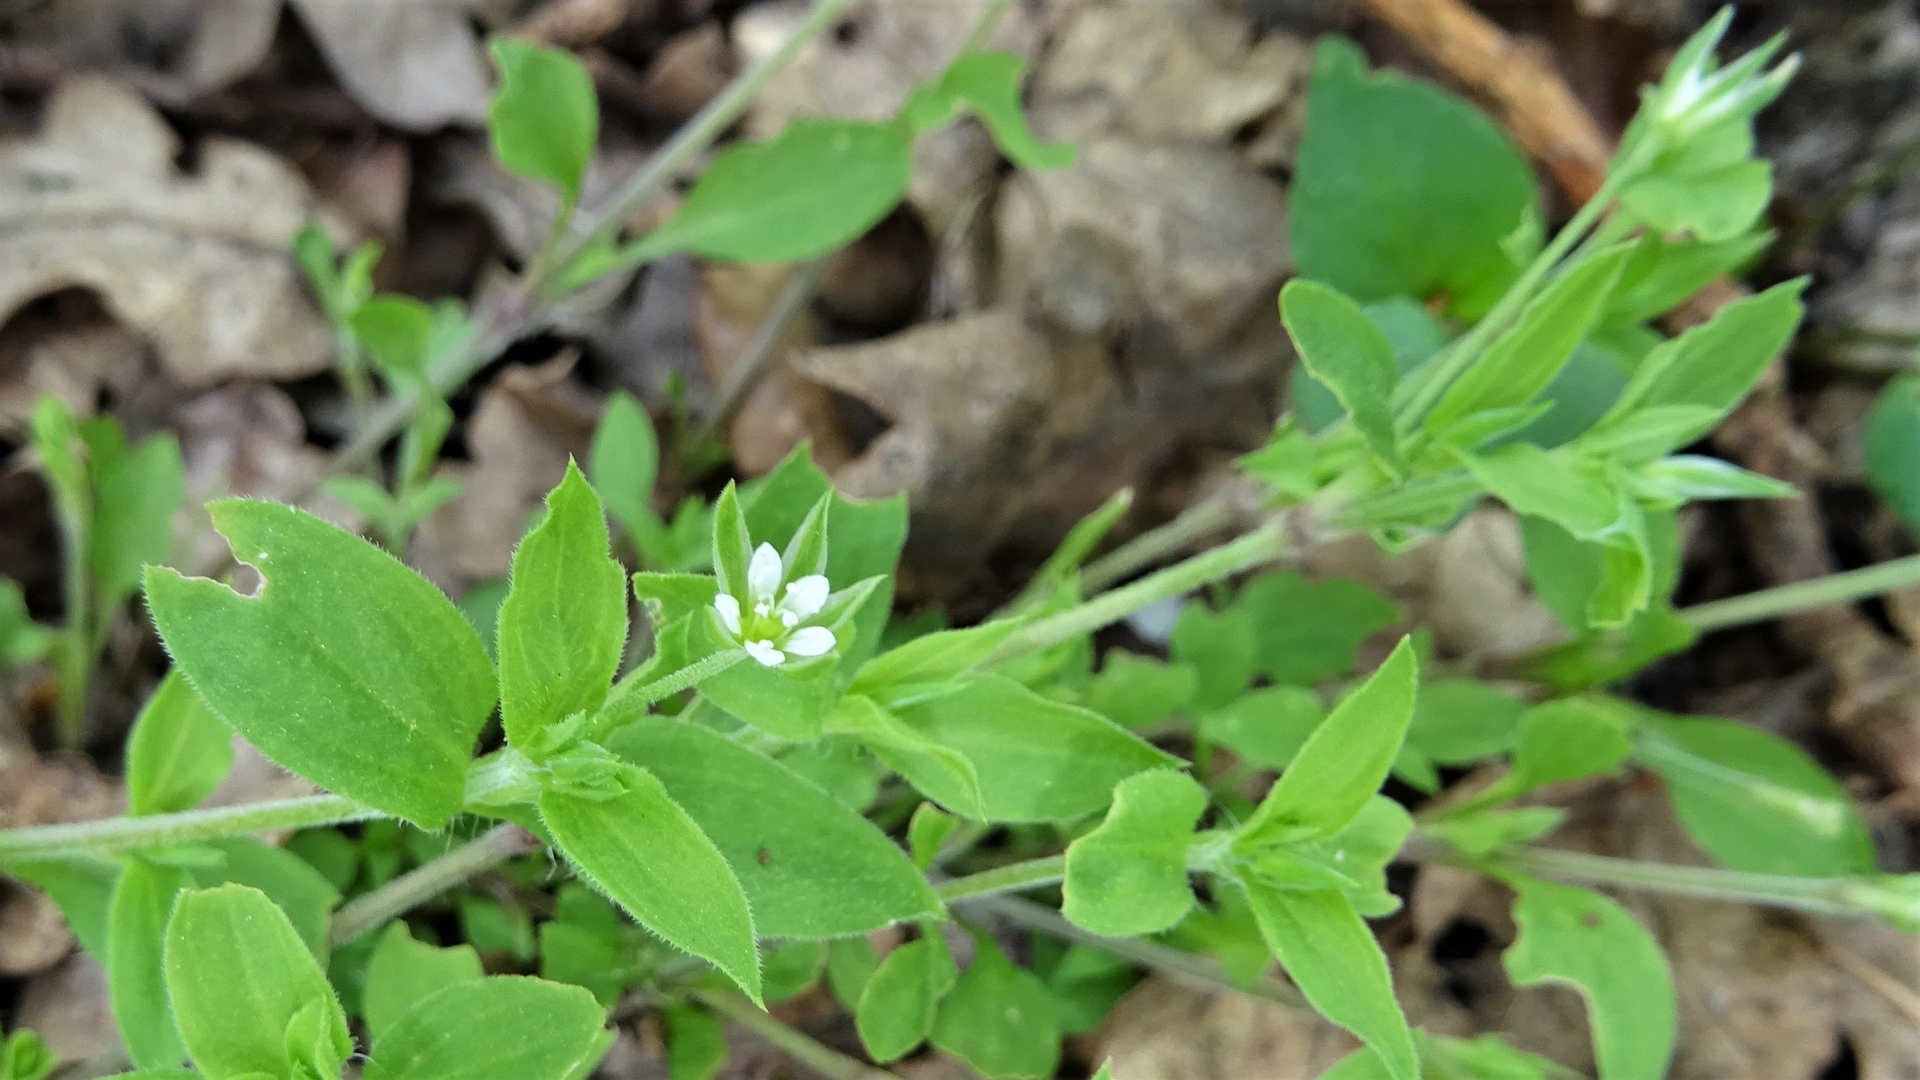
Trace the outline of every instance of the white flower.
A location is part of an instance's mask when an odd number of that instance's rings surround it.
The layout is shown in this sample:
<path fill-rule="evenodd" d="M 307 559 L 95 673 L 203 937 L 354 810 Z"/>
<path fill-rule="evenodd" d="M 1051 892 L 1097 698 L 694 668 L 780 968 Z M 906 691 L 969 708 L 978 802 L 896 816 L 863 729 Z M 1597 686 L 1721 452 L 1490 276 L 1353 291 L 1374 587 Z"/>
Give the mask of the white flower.
<path fill-rule="evenodd" d="M 782 586 L 784 571 L 779 553 L 769 544 L 763 543 L 753 552 L 747 574 L 748 610 L 743 610 L 740 600 L 731 594 L 718 594 L 713 606 L 722 625 L 755 661 L 772 668 L 784 664 L 789 656 L 812 657 L 823 655 L 836 647 L 836 637 L 825 627 L 800 625 L 822 611 L 832 588 L 824 575 L 806 575 Z"/>

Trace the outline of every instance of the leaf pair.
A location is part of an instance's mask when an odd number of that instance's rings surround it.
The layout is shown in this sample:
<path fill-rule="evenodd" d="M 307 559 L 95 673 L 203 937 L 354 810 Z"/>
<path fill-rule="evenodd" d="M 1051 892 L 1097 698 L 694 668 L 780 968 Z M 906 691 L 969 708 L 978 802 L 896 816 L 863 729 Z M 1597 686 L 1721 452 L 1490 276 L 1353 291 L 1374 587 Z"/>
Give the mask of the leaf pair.
<path fill-rule="evenodd" d="M 864 941 L 837 943 L 828 966 L 835 993 L 855 1014 L 857 1029 L 870 1056 L 883 1063 L 899 1059 L 924 1042 L 965 1061 L 975 1071 L 991 1079 L 1053 1077 L 1059 1062 L 1061 1032 L 1058 1011 L 1048 988 L 1032 971 L 1014 965 L 989 934 L 968 927 L 974 946 L 974 961 L 963 973 L 958 970 L 939 924 L 925 923 L 918 938 L 897 947 L 876 965 L 871 947 Z"/>

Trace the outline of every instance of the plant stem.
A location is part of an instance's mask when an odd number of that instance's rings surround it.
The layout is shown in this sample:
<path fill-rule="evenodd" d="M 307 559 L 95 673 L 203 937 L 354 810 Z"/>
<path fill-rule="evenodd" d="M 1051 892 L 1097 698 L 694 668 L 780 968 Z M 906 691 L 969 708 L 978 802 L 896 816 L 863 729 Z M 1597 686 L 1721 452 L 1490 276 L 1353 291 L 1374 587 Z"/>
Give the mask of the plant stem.
<path fill-rule="evenodd" d="M 1288 538 L 1283 523 L 1275 521 L 1239 538 L 1030 625 L 1010 636 L 986 661 L 990 664 L 1028 653 L 1111 624 L 1151 604 L 1186 593 L 1276 557 L 1286 546 Z"/>
<path fill-rule="evenodd" d="M 1232 525 L 1238 515 L 1232 500 L 1224 495 L 1216 494 L 1189 507 L 1171 521 L 1136 537 L 1108 554 L 1088 564 L 1081 572 L 1080 581 L 1084 595 L 1095 595 L 1133 573 L 1184 549 L 1193 543 Z"/>
<path fill-rule="evenodd" d="M 1064 877 L 1065 855 L 1055 855 L 1015 863 L 994 869 L 941 882 L 935 886 L 935 892 L 943 902 L 949 903 L 1061 882 Z"/>
<path fill-rule="evenodd" d="M 380 927 L 422 903 L 505 860 L 540 849 L 540 842 L 519 825 L 508 823 L 497 826 L 476 839 L 435 858 L 342 906 L 333 916 L 329 929 L 330 942 L 337 947 Z"/>
<path fill-rule="evenodd" d="M 610 692 L 594 725 L 595 733 L 603 734 L 621 726 L 644 714 L 647 707 L 672 695 L 691 688 L 703 681 L 727 670 L 747 659 L 747 653 L 740 649 L 729 649 L 718 652 L 645 684 L 635 685 L 633 679 L 646 671 L 642 667 L 620 680 Z"/>
<path fill-rule="evenodd" d="M 971 30 L 963 49 L 963 53 L 975 52 L 984 49 L 998 21 L 1011 6 L 1013 0 L 989 0 Z"/>
<path fill-rule="evenodd" d="M 1291 984 L 1264 974 L 1245 987 L 1234 983 L 1218 960 L 1204 954 L 1191 953 L 1142 938 L 1107 938 L 1078 927 L 1052 909 L 1017 897 L 1003 896 L 968 901 L 965 905 L 993 913 L 1027 928 L 1095 948 L 1150 969 L 1176 982 L 1204 991 L 1232 990 L 1291 1007 L 1307 1008 L 1305 999 Z"/>
<path fill-rule="evenodd" d="M 101 853 L 154 845 L 162 845 L 251 834 L 266 831 L 365 820 L 389 816 L 339 796 L 326 794 L 141 817 L 120 817 L 98 821 L 0 830 L 0 864 L 82 852 Z"/>
<path fill-rule="evenodd" d="M 780 340 L 814 295 L 830 257 L 819 256 L 804 263 L 797 269 L 752 339 L 735 360 L 713 411 L 694 437 L 693 444 L 697 446 L 716 436 L 730 423 L 753 389 L 771 366 Z"/>
<path fill-rule="evenodd" d="M 1784 616 L 1819 607 L 1852 602 L 1920 584 L 1920 554 L 1856 570 L 1844 572 L 1680 609 L 1678 614 L 1696 630 L 1702 633 Z"/>
<path fill-rule="evenodd" d="M 755 1005 L 743 995 L 733 991 L 697 990 L 693 996 L 703 1004 L 731 1020 L 795 1060 L 830 1080 L 900 1080 L 894 1073 L 868 1065 L 832 1049 L 790 1027 Z"/>

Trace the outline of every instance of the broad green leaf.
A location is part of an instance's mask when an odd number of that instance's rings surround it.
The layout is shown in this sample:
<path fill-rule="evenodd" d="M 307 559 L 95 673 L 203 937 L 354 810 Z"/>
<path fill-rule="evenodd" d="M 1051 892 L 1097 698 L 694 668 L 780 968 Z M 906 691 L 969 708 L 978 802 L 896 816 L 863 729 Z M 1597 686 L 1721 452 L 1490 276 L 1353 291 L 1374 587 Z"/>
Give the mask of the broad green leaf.
<path fill-rule="evenodd" d="M 1616 902 L 1590 891 L 1511 874 L 1501 876 L 1519 894 L 1512 913 L 1520 934 L 1502 958 L 1507 972 L 1518 987 L 1550 982 L 1570 985 L 1586 999 L 1601 1080 L 1657 1080 L 1665 1074 L 1676 1037 L 1676 1001 L 1671 972 L 1655 938 Z"/>
<path fill-rule="evenodd" d="M 195 883 L 204 889 L 228 883 L 251 887 L 264 893 L 286 917 L 318 962 L 325 963 L 329 947 L 327 933 L 332 910 L 339 902 L 342 894 L 316 869 L 296 854 L 249 837 L 231 837 L 205 842 L 220 854 L 220 865 L 193 872 Z"/>
<path fill-rule="evenodd" d="M 485 976 L 479 955 L 469 944 L 443 948 L 414 940 L 405 921 L 396 919 L 381 936 L 368 961 L 361 1008 L 369 1033 L 377 1041 L 410 1009 L 434 993 L 455 983 L 478 980 Z"/>
<path fill-rule="evenodd" d="M 309 514 L 278 504 L 226 499 L 209 506 L 215 525 L 234 547 L 237 558 L 258 568 L 266 582 L 255 596 L 242 596 L 223 585 L 156 567 L 147 573 L 148 602 L 156 625 L 176 663 L 213 711 L 279 764 L 342 795 L 427 827 L 439 827 L 460 807 L 472 746 L 494 703 L 493 667 L 471 626 L 435 587 L 383 551 Z"/>
<path fill-rule="evenodd" d="M 1920 376 L 1903 376 L 1889 381 L 1869 413 L 1864 443 L 1864 453 L 1868 479 L 1875 492 L 1912 531 L 1920 532 Z M 4 644 L 0 642 L 0 657 L 5 654 Z M 5 615 L 0 613 L 0 625 L 5 623 Z"/>
<path fill-rule="evenodd" d="M 1237 698 L 1252 683 L 1260 654 L 1248 613 L 1237 605 L 1217 613 L 1203 602 L 1196 600 L 1185 604 L 1168 643 L 1173 660 L 1191 666 L 1197 679 L 1192 705 L 1203 711 L 1220 707 Z"/>
<path fill-rule="evenodd" d="M 1031 972 L 1013 965 L 988 934 L 970 929 L 975 943 L 975 958 L 940 1004 L 930 1037 L 933 1046 L 955 1056 L 989 1080 L 1004 1078 L 1046 1078 L 1054 1076 L 1060 1057 L 1060 1031 L 1052 997 L 1044 983 Z"/>
<path fill-rule="evenodd" d="M 389 295 L 374 298 L 359 306 L 348 319 L 354 335 L 367 346 L 381 369 L 390 378 L 399 381 L 415 380 L 424 376 L 429 358 L 429 342 L 434 328 L 434 313 L 431 306 L 412 297 Z"/>
<path fill-rule="evenodd" d="M 107 964 L 114 1019 L 136 1067 L 158 1069 L 178 1066 L 188 1056 L 168 1000 L 162 952 L 167 924 L 177 897 L 194 883 L 185 870 L 151 862 L 136 856 L 130 858 L 114 891 L 109 915 Z"/>
<path fill-rule="evenodd" d="M 899 773 L 918 790 L 965 817 L 981 818 L 986 812 L 978 772 L 964 753 L 936 741 L 931 735 L 907 723 L 865 696 L 850 694 L 844 697 L 827 720 L 828 730 L 855 739 L 894 771 Z M 861 789 L 871 787 L 871 769 Z"/>
<path fill-rule="evenodd" d="M 1413 1040 L 1393 991 L 1386 959 L 1370 930 L 1349 901 L 1340 892 L 1282 890 L 1249 883 L 1246 892 L 1263 936 L 1289 975 L 1316 1011 L 1356 1035 L 1380 1056 L 1393 1080 L 1418 1080 L 1420 1072 Z"/>
<path fill-rule="evenodd" d="M 906 684 L 941 683 L 960 677 L 983 661 L 1022 624 L 1017 620 L 1000 620 L 967 629 L 940 631 L 922 636 L 872 659 L 861 667 L 848 692 L 875 696 L 889 687 Z"/>
<path fill-rule="evenodd" d="M 1420 688 L 1413 719 L 1406 739 L 1439 765 L 1467 765 L 1511 749 L 1517 736 L 1519 720 L 1525 709 L 1524 703 L 1492 685 L 1472 679 L 1442 679 Z"/>
<path fill-rule="evenodd" d="M 1248 618 L 1256 643 L 1258 668 L 1275 682 L 1309 685 L 1326 676 L 1351 671 L 1361 643 L 1375 632 L 1393 624 L 1401 616 L 1398 607 L 1376 591 L 1356 581 L 1338 578 L 1312 582 L 1291 571 L 1262 575 L 1243 588 L 1231 607 Z"/>
<path fill-rule="evenodd" d="M 587 471 L 608 512 L 623 525 L 636 546 L 651 525 L 659 524 L 650 504 L 658 472 L 659 452 L 658 438 L 648 412 L 627 391 L 617 390 L 610 397 L 592 440 Z"/>
<path fill-rule="evenodd" d="M 866 819 L 840 805 L 831 796 L 771 760 L 717 734 L 669 718 L 649 717 L 623 728 L 608 741 L 611 749 L 651 772 L 726 858 L 752 910 L 755 930 L 765 937 L 818 939 L 864 933 L 898 922 L 941 915 L 942 906 L 923 876 L 897 844 Z"/>
<path fill-rule="evenodd" d="M 102 610 L 115 609 L 138 590 L 144 565 L 170 562 L 173 548 L 171 521 L 185 499 L 185 479 L 179 444 L 171 433 L 163 433 L 145 439 L 136 446 L 110 454 L 93 456 L 92 469 L 95 493 L 94 524 L 89 553 L 92 574 Z"/>
<path fill-rule="evenodd" d="M 723 1024 L 711 1012 L 698 1007 L 687 1005 L 670 1005 L 663 1010 L 666 1029 L 669 1080 L 711 1080 L 725 1064 L 728 1054 L 728 1046 Z"/>
<path fill-rule="evenodd" d="M 166 931 L 165 966 L 167 987 L 181 1034 L 193 1062 L 212 1077 L 233 1077 L 255 1072 L 282 1078 L 304 1067 L 321 1076 L 334 1076 L 353 1048 L 344 1016 L 328 982 L 297 933 L 265 894 L 242 885 L 181 893 Z M 318 1019 L 315 1043 L 290 1047 L 289 1028 L 304 1016 Z"/>
<path fill-rule="evenodd" d="M 889 1062 L 905 1055 L 930 1035 L 941 1001 L 955 985 L 957 970 L 944 938 L 935 926 L 932 932 L 892 950 L 868 978 L 860 994 L 855 1011 L 856 1027 L 869 1054 L 878 1062 Z"/>
<path fill-rule="evenodd" d="M 1317 693 L 1302 686 L 1273 686 L 1247 692 L 1200 721 L 1199 734 L 1227 748 L 1249 762 L 1265 768 L 1285 768 L 1327 716 Z"/>
<path fill-rule="evenodd" d="M 619 777 L 626 790 L 614 799 L 591 799 L 550 790 L 540 798 L 541 817 L 566 855 L 580 868 L 584 877 L 634 916 L 642 925 L 675 947 L 711 961 L 758 1002 L 760 982 L 754 925 L 744 893 L 728 862 L 692 818 L 672 800 L 659 780 L 645 770 L 629 766 Z"/>
<path fill-rule="evenodd" d="M 1529 404 L 1553 381 L 1597 318 L 1632 249 L 1621 245 L 1590 257 L 1563 273 L 1528 303 L 1518 321 L 1493 342 L 1484 355 L 1449 387 L 1423 423 L 1426 431 L 1438 433 L 1482 411 Z"/>
<path fill-rule="evenodd" d="M 1205 788 L 1185 773 L 1158 769 L 1129 777 L 1116 788 L 1106 819 L 1099 827 L 1074 841 L 1067 849 L 1063 913 L 1080 927 L 1108 937 L 1126 937 L 1160 932 L 1177 924 L 1195 903 L 1187 878 L 1187 849 L 1209 801 Z"/>
<path fill-rule="evenodd" d="M 9 862 L 0 867 L 9 876 L 31 884 L 45 892 L 56 904 L 83 948 L 104 964 L 110 960 L 110 909 L 121 871 L 117 863 L 99 855 L 75 853 L 64 857 L 22 862 Z"/>
<path fill-rule="evenodd" d="M 1087 686 L 1081 704 L 1129 729 L 1138 729 L 1164 720 L 1187 705 L 1196 692 L 1198 680 L 1194 667 L 1185 663 L 1166 663 L 1119 649 L 1109 650 L 1099 671 Z"/>
<path fill-rule="evenodd" d="M 931 802 L 922 802 L 915 810 L 909 821 L 908 836 L 909 850 L 916 866 L 923 871 L 929 869 L 938 858 L 941 848 L 960 823 L 958 819 L 942 811 Z"/>
<path fill-rule="evenodd" d="M 1300 275 L 1325 283 L 1366 304 L 1397 296 L 1443 300 L 1451 313 L 1471 318 L 1490 309 L 1520 270 L 1505 241 L 1539 208 L 1533 171 L 1500 128 L 1464 101 L 1389 71 L 1369 73 L 1362 54 L 1350 41 L 1327 37 L 1316 49 L 1308 100 L 1307 130 L 1298 154 L 1291 191 L 1290 239 Z"/>
<path fill-rule="evenodd" d="M 578 197 L 598 133 L 598 103 L 592 80 L 584 65 L 569 52 L 508 38 L 494 38 L 490 43 L 502 80 L 489 108 L 488 125 L 493 153 L 509 170 L 521 176 L 553 183 L 561 189 L 569 206 Z"/>
<path fill-rule="evenodd" d="M 1042 170 L 1063 168 L 1072 164 L 1077 153 L 1072 145 L 1043 143 L 1034 137 L 1021 106 L 1020 92 L 1027 61 L 1022 57 L 1011 53 L 970 51 L 962 54 L 939 80 L 934 94 L 924 96 L 933 107 L 925 116 L 915 116 L 916 126 L 922 132 L 949 121 L 963 104 L 977 114 L 1007 158 L 1023 168 Z M 908 106 L 910 114 L 915 111 L 911 101 Z"/>
<path fill-rule="evenodd" d="M 1413 714 L 1418 681 L 1418 663 L 1411 638 L 1404 638 L 1381 667 L 1343 698 L 1311 736 L 1270 791 L 1246 827 L 1251 835 L 1278 830 L 1309 836 L 1330 836 L 1341 831 L 1359 815 L 1386 779 Z"/>
<path fill-rule="evenodd" d="M 588 1074 L 610 1046 L 614 1033 L 604 1028 L 605 1012 L 585 989 L 528 977 L 500 976 L 456 982 L 422 999 L 376 1038 L 365 1073 L 368 1080 L 575 1080 Z"/>
<path fill-rule="evenodd" d="M 1720 864 L 1738 871 L 1808 877 L 1833 877 L 1872 873 L 1876 869 L 1872 837 L 1842 785 L 1792 742 L 1744 724 L 1708 718 L 1662 718 L 1642 734 L 1637 756 L 1662 776 L 1683 828 Z"/>
<path fill-rule="evenodd" d="M 33 621 L 28 611 L 24 596 L 18 583 L 9 578 L 0 577 L 0 666 L 16 666 L 36 660 L 46 654 L 54 640 L 53 631 Z"/>
<path fill-rule="evenodd" d="M 209 710 L 178 670 L 165 677 L 136 720 L 126 747 L 126 780 L 130 816 L 178 812 L 198 806 L 222 781 L 233 764 L 232 731 Z"/>
<path fill-rule="evenodd" d="M 1737 300 L 1724 306 L 1708 321 L 1655 348 L 1641 363 L 1602 426 L 1647 408 L 1678 405 L 1703 407 L 1723 414 L 1746 395 L 1769 363 L 1779 355 L 1798 326 L 1804 310 L 1800 297 L 1808 282 L 1803 278 L 1781 283 L 1757 295 Z"/>
<path fill-rule="evenodd" d="M 1605 478 L 1575 467 L 1563 454 L 1555 454 L 1527 444 L 1512 444 L 1485 454 L 1462 455 L 1475 477 L 1491 492 L 1519 514 L 1549 520 L 1577 538 L 1594 542 L 1613 531 L 1621 520 L 1620 495 Z"/>
<path fill-rule="evenodd" d="M 1336 395 L 1375 457 L 1397 474 L 1404 474 L 1406 466 L 1399 449 L 1390 400 L 1399 375 L 1393 345 L 1359 305 L 1335 289 L 1298 277 L 1281 289 L 1280 302 L 1284 323 L 1307 370 Z"/>
<path fill-rule="evenodd" d="M 570 461 L 564 479 L 548 496 L 545 520 L 522 540 L 514 552 L 511 588 L 500 610 L 498 636 L 501 720 L 508 742 L 524 752 L 538 752 L 541 732 L 575 713 L 591 713 L 600 707 L 621 661 L 627 630 L 626 574 L 609 555 L 609 536 L 600 501 L 575 463 Z"/>
<path fill-rule="evenodd" d="M 926 795 L 965 816 L 1003 822 L 1056 820 L 1094 812 L 1106 806 L 1117 783 L 1134 773 L 1177 764 L 1176 760 L 1094 713 L 1051 700 L 1001 676 L 982 675 L 918 701 L 898 705 L 891 712 L 909 728 L 936 745 L 958 753 L 970 763 L 979 781 L 980 812 L 972 812 L 945 776 L 936 776 L 884 748 L 875 746 L 875 754 L 902 773 Z"/>
<path fill-rule="evenodd" d="M 678 214 L 623 253 L 623 261 L 632 266 L 671 253 L 684 252 L 719 261 L 755 263 L 793 262 L 823 254 L 859 237 L 894 208 L 906 192 L 910 180 L 911 143 L 900 127 L 855 121 L 810 118 L 793 121 L 776 139 L 761 143 L 735 143 L 722 150 L 688 194 Z"/>

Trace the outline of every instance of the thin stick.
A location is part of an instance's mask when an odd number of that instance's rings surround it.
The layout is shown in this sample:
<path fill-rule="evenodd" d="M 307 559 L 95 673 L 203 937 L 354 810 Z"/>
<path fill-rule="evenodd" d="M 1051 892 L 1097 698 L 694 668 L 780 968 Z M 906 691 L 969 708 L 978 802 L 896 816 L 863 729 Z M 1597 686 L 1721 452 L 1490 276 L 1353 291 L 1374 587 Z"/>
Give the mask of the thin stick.
<path fill-rule="evenodd" d="M 1767 620 L 1819 607 L 1848 603 L 1920 584 L 1920 554 L 1856 570 L 1834 574 L 1681 609 L 1678 614 L 1700 633 Z"/>
<path fill-rule="evenodd" d="M 98 821 L 0 830 L 0 864 L 81 852 L 103 853 L 139 847 L 173 844 L 277 830 L 382 818 L 388 816 L 337 795 L 320 795 L 141 817 L 120 817 Z"/>
<path fill-rule="evenodd" d="M 830 256 L 821 256 L 800 265 L 752 339 L 734 362 L 714 409 L 693 440 L 695 445 L 703 444 L 723 431 L 770 368 L 777 353 L 777 346 L 793 322 L 806 308 L 817 288 Z"/>
<path fill-rule="evenodd" d="M 1224 495 L 1217 494 L 1190 506 L 1171 521 L 1134 538 L 1113 551 L 1087 565 L 1081 572 L 1080 579 L 1083 594 L 1089 596 L 1099 593 L 1129 575 L 1179 552 L 1196 542 L 1232 525 L 1238 515 L 1232 500 Z"/>
<path fill-rule="evenodd" d="M 337 947 L 379 927 L 445 891 L 506 860 L 541 848 L 540 842 L 519 825 L 509 823 L 498 826 L 470 842 L 437 857 L 342 906 L 334 915 L 328 931 L 331 944 Z"/>
<path fill-rule="evenodd" d="M 693 992 L 696 999 L 802 1064 L 830 1080 L 899 1080 L 896 1074 L 866 1064 L 832 1049 L 783 1023 L 735 991 L 701 990 Z"/>

